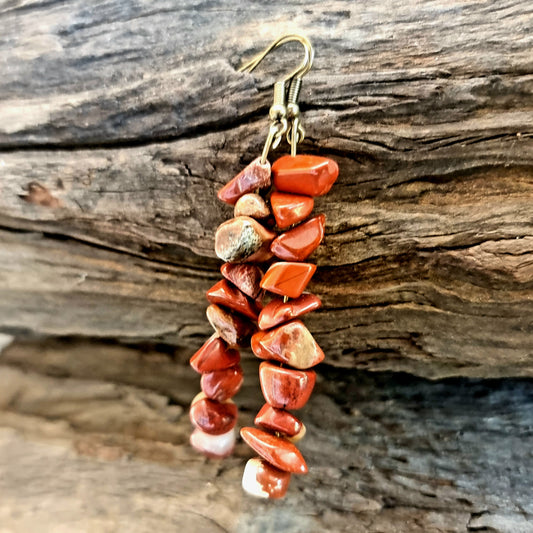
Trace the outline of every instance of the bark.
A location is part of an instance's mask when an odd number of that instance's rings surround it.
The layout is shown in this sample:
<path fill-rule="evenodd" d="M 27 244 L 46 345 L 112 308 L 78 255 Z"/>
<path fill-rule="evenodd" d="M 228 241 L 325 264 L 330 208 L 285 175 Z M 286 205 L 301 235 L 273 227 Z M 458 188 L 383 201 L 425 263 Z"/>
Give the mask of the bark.
<path fill-rule="evenodd" d="M 524 0 L 493 2 L 422 1 L 407 3 L 371 0 L 362 3 L 299 1 L 240 4 L 236 2 L 106 0 L 99 3 L 9 0 L 0 3 L 0 333 L 17 338 L 0 356 L 0 447 L 0 523 L 8 532 L 34 530 L 37 523 L 54 531 L 188 530 L 193 531 L 533 531 L 527 482 L 532 472 L 530 380 L 533 375 L 533 67 L 533 7 Z M 342 170 L 337 184 L 315 207 L 327 217 L 326 241 L 311 258 L 320 266 L 309 289 L 322 297 L 325 307 L 305 320 L 328 357 L 317 392 L 303 416 L 311 431 L 302 448 L 313 469 L 309 476 L 294 480 L 289 499 L 276 507 L 248 500 L 240 494 L 239 477 L 248 450 L 241 444 L 236 457 L 222 464 L 202 461 L 188 449 L 187 404 L 199 388 L 186 360 L 209 334 L 203 294 L 220 276 L 212 242 L 215 229 L 232 211 L 216 200 L 216 190 L 260 153 L 266 134 L 273 82 L 297 65 L 301 51 L 295 44 L 279 49 L 252 74 L 238 73 L 237 67 L 281 33 L 306 32 L 317 49 L 316 63 L 304 80 L 301 105 L 307 136 L 299 151 L 334 157 Z M 239 397 L 245 424 L 260 405 L 253 357 L 246 355 L 247 385 Z"/>

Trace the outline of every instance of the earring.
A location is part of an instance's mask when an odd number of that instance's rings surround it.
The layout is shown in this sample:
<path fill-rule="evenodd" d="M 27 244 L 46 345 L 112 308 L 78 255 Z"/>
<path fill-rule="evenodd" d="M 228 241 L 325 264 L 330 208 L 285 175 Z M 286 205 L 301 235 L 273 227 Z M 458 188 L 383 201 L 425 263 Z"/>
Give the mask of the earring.
<path fill-rule="evenodd" d="M 305 56 L 300 66 L 283 79 L 274 83 L 274 102 L 269 111 L 270 125 L 262 153 L 218 192 L 218 199 L 234 207 L 234 217 L 218 227 L 215 238 L 215 252 L 224 262 L 221 268 L 223 279 L 207 291 L 207 317 L 216 332 L 191 359 L 191 366 L 202 375 L 201 382 L 202 392 L 192 402 L 190 416 L 195 429 L 191 437 L 193 447 L 211 457 L 221 458 L 230 454 L 234 446 L 237 409 L 231 399 L 243 383 L 237 347 L 244 346 L 251 335 L 251 350 L 260 359 L 259 374 L 262 392 L 266 402 L 255 418 L 257 428 L 247 427 L 241 429 L 241 437 L 259 456 L 247 461 L 242 480 L 243 489 L 251 495 L 264 498 L 281 498 L 286 494 L 292 473 L 305 474 L 309 470 L 295 443 L 305 435 L 305 425 L 290 411 L 300 409 L 307 403 L 317 378 L 312 368 L 324 359 L 324 354 L 300 318 L 306 314 L 321 307 L 321 299 L 304 291 L 317 266 L 305 261 L 324 239 L 325 215 L 310 216 L 314 205 L 313 197 L 326 194 L 338 177 L 338 166 L 333 160 L 315 155 L 297 155 L 297 145 L 305 138 L 298 103 L 303 77 L 312 67 L 314 51 L 308 39 L 299 35 L 286 35 L 275 41 L 260 54 L 238 70 L 251 72 L 271 51 L 286 43 L 296 41 L 303 45 Z M 282 156 L 271 166 L 267 158 L 270 151 L 278 147 L 285 135 L 290 146 L 291 155 Z M 264 272 L 256 263 L 265 263 Z"/>

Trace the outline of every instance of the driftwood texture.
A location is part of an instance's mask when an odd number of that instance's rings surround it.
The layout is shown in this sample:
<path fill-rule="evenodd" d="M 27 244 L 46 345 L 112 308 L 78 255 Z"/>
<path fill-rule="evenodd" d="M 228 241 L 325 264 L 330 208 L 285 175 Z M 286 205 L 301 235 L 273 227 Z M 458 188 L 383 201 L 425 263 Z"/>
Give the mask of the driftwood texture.
<path fill-rule="evenodd" d="M 531 378 L 533 374 L 533 6 L 526 0 L 490 2 L 451 1 L 280 2 L 260 3 L 116 0 L 82 2 L 0 0 L 0 332 L 17 338 L 0 356 L 0 492 L 0 531 L 110 531 L 363 531 L 504 531 L 533 532 L 530 481 L 533 471 Z M 187 367 L 187 358 L 210 333 L 205 317 L 204 291 L 220 278 L 213 250 L 213 231 L 232 211 L 215 200 L 215 191 L 262 150 L 274 80 L 299 62 L 300 48 L 287 46 L 273 54 L 253 75 L 237 73 L 237 66 L 281 33 L 306 32 L 318 50 L 314 67 L 304 81 L 301 105 L 308 134 L 300 151 L 335 157 L 342 172 L 330 195 L 315 202 L 328 224 L 325 243 L 313 257 L 320 267 L 310 289 L 321 296 L 325 307 L 305 320 L 328 356 L 316 395 L 303 414 L 311 434 L 301 446 L 313 469 L 309 476 L 295 480 L 288 501 L 273 506 L 243 499 L 238 484 L 247 448 L 223 464 L 205 462 L 188 450 L 187 404 L 198 389 L 198 379 Z M 259 393 L 252 376 L 238 398 L 247 423 L 259 405 Z M 256 374 L 256 363 L 247 355 L 248 377 Z"/>
<path fill-rule="evenodd" d="M 312 468 L 307 477 L 293 477 L 289 496 L 282 502 L 270 503 L 244 498 L 239 484 L 245 460 L 253 454 L 245 444 L 239 444 L 235 456 L 222 462 L 204 460 L 186 445 L 191 428 L 185 408 L 199 385 L 180 352 L 166 354 L 105 344 L 48 341 L 40 344 L 19 343 L 4 349 L 0 371 L 0 425 L 11 429 L 0 430 L 0 520 L 9 533 L 33 531 L 36 524 L 43 533 L 62 531 L 157 531 L 274 533 L 278 531 L 351 533 L 503 531 L 532 532 L 533 503 L 531 498 L 532 460 L 533 391 L 530 380 L 511 379 L 496 381 L 460 378 L 432 382 L 406 375 L 337 370 L 323 367 L 314 394 L 302 414 L 309 432 L 300 447 Z M 245 363 L 246 383 L 237 397 L 243 424 L 250 424 L 261 405 L 255 360 Z"/>

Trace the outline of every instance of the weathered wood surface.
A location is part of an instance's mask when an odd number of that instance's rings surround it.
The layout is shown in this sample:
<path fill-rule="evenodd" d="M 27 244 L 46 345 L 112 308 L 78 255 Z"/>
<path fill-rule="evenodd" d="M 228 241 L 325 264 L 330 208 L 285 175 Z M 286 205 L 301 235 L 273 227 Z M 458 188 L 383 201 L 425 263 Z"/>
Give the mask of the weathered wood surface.
<path fill-rule="evenodd" d="M 533 6 L 525 0 L 493 2 L 453 1 L 280 2 L 259 3 L 119 0 L 96 1 L 0 1 L 0 330 L 19 339 L 0 354 L 0 427 L 0 520 L 0 532 L 54 531 L 273 531 L 392 532 L 533 531 L 530 481 L 532 473 L 533 273 Z M 279 35 L 293 30 L 308 34 L 318 50 L 315 65 L 303 84 L 302 107 L 308 136 L 301 151 L 335 157 L 342 173 L 330 194 L 316 205 L 328 218 L 326 242 L 313 258 L 321 265 L 311 288 L 323 298 L 324 309 L 305 320 L 328 355 L 317 391 L 303 415 L 311 433 L 301 446 L 312 467 L 311 475 L 296 479 L 287 502 L 267 505 L 243 498 L 238 482 L 248 450 L 241 443 L 236 457 L 222 463 L 205 462 L 189 450 L 186 407 L 199 385 L 185 362 L 210 332 L 204 314 L 204 291 L 220 277 L 213 249 L 213 231 L 232 211 L 215 200 L 215 191 L 259 153 L 264 140 L 273 81 L 300 59 L 298 47 L 280 50 L 252 75 L 237 73 L 236 66 Z M 247 355 L 247 383 L 238 398 L 246 424 L 260 405 L 254 360 Z M 408 377 L 401 370 L 439 381 Z M 367 374 L 362 369 L 395 372 Z"/>
<path fill-rule="evenodd" d="M 323 367 L 313 397 L 302 413 L 309 433 L 300 446 L 312 468 L 306 477 L 294 477 L 288 497 L 283 502 L 267 503 L 244 497 L 240 487 L 243 464 L 252 452 L 241 442 L 234 457 L 222 462 L 203 460 L 188 447 L 188 403 L 197 390 L 197 376 L 182 363 L 185 353 L 164 353 L 105 344 L 50 341 L 43 343 L 17 343 L 6 348 L 0 357 L 0 426 L 12 428 L 0 430 L 0 522 L 5 532 L 18 533 L 34 531 L 37 523 L 41 533 L 64 531 L 88 532 L 157 531 L 215 532 L 272 533 L 277 531 L 321 533 L 413 533 L 495 531 L 518 533 L 533 532 L 533 503 L 531 499 L 533 400 L 531 379 L 486 380 L 457 378 L 434 382 L 401 374 L 352 372 Z M 256 361 L 246 363 L 247 381 L 236 399 L 241 408 L 241 424 L 249 424 L 260 405 Z"/>
<path fill-rule="evenodd" d="M 281 32 L 298 29 L 311 35 L 317 49 L 317 62 L 305 81 L 302 102 L 309 136 L 302 150 L 336 156 L 342 174 L 331 194 L 318 204 L 328 217 L 327 241 L 315 258 L 322 268 L 312 289 L 324 296 L 326 310 L 309 321 L 333 361 L 344 366 L 410 370 L 425 375 L 476 374 L 482 376 L 533 374 L 533 219 L 531 206 L 533 186 L 533 125 L 531 56 L 533 9 L 528 2 L 420 2 L 403 6 L 393 2 L 368 2 L 364 4 L 292 2 L 242 8 L 239 3 L 143 2 L 116 0 L 87 6 L 85 2 L 5 2 L 1 8 L 3 74 L 0 83 L 0 123 L 1 171 L 0 224 L 5 230 L 0 261 L 2 330 L 146 339 L 197 346 L 206 326 L 200 311 L 204 292 L 217 271 L 213 248 L 213 230 L 231 211 L 215 201 L 215 191 L 258 153 L 264 138 L 273 79 L 300 59 L 298 47 L 278 52 L 254 75 L 236 73 L 235 66 Z"/>

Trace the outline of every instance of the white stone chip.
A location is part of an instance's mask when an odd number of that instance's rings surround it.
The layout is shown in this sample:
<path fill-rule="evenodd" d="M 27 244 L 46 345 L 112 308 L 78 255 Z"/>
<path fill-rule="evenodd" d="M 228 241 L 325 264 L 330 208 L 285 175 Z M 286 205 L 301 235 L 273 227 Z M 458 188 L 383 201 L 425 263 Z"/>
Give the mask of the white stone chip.
<path fill-rule="evenodd" d="M 234 447 L 236 439 L 235 428 L 233 428 L 225 434 L 215 435 L 207 434 L 199 429 L 195 429 L 190 438 L 191 445 L 196 449 L 201 452 L 214 457 L 222 458 L 230 455 Z"/>
<path fill-rule="evenodd" d="M 269 498 L 269 494 L 263 490 L 262 485 L 257 480 L 257 472 L 262 466 L 260 458 L 251 458 L 246 464 L 243 475 L 242 482 L 242 486 L 245 492 L 255 497 L 264 498 Z"/>
<path fill-rule="evenodd" d="M 13 341 L 14 340 L 14 336 L 9 335 L 1 333 L 0 334 L 0 353 L 1 353 L 3 349 L 10 345 Z"/>

